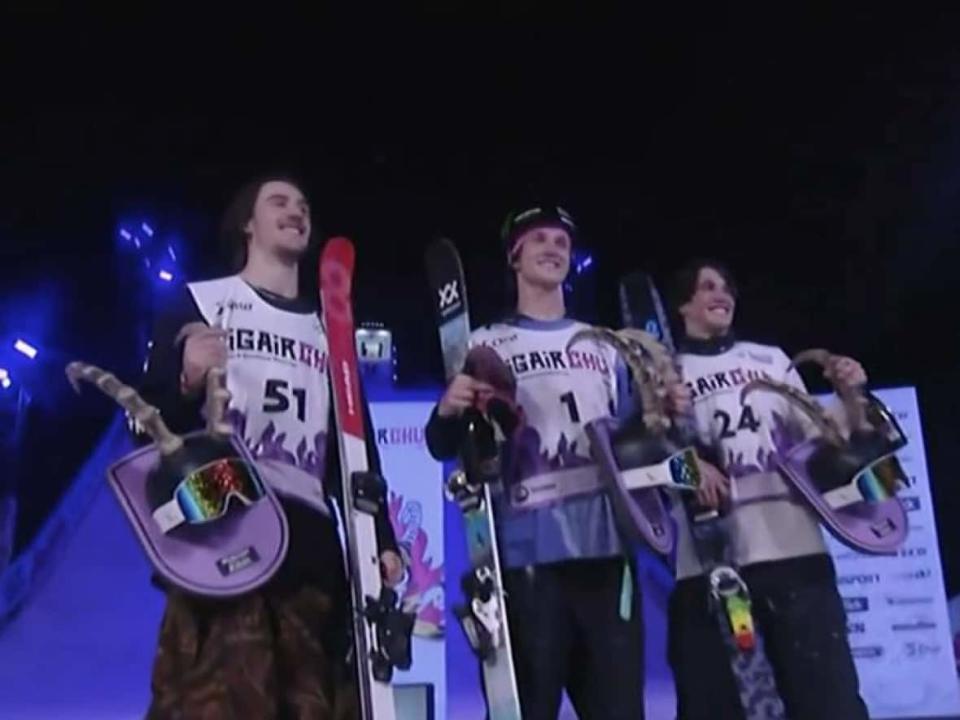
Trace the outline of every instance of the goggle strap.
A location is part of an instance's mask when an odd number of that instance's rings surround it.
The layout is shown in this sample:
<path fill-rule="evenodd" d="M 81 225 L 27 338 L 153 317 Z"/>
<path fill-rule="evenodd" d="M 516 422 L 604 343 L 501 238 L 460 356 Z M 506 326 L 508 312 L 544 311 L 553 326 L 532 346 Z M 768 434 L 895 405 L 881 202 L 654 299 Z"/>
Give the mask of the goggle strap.
<path fill-rule="evenodd" d="M 888 454 L 874 460 L 865 466 L 858 472 L 853 477 L 847 484 L 824 493 L 822 497 L 829 507 L 835 510 L 857 502 L 876 502 L 878 498 L 867 496 L 861 486 L 861 478 L 869 478 L 878 466 L 891 460 L 896 460 L 896 454 Z M 888 499 L 894 496 L 899 488 L 893 488 L 887 487 L 878 479 L 880 483 L 880 488 L 888 497 L 878 499 Z"/>
<path fill-rule="evenodd" d="M 667 487 L 677 490 L 695 490 L 699 484 L 699 470 L 696 464 L 696 456 L 690 448 L 686 448 L 675 453 L 658 464 L 622 471 L 625 486 L 629 491 L 652 487 Z M 685 484 L 678 480 L 674 472 L 673 466 L 674 460 L 682 459 L 685 465 L 695 477 L 693 486 Z"/>
<path fill-rule="evenodd" d="M 176 497 L 157 508 L 152 514 L 154 520 L 160 528 L 163 533 L 167 533 L 174 528 L 184 523 L 186 519 Z"/>

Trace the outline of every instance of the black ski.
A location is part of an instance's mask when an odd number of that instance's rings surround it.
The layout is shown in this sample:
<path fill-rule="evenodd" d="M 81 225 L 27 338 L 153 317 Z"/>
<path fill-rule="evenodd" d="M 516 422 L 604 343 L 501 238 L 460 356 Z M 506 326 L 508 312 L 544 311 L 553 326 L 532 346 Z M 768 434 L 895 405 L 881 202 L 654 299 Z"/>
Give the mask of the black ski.
<path fill-rule="evenodd" d="M 386 503 L 385 480 L 370 466 L 366 444 L 367 430 L 362 409 L 351 294 L 355 255 L 353 245 L 345 238 L 331 238 L 323 249 L 320 265 L 320 290 L 323 320 L 329 347 L 329 365 L 342 475 L 344 525 L 353 612 L 353 634 L 362 720 L 393 720 L 396 716 L 394 695 L 391 683 L 394 668 L 407 669 L 411 666 L 411 637 L 415 617 L 400 611 L 396 592 L 382 583 L 375 519 Z"/>
<path fill-rule="evenodd" d="M 773 672 L 764 650 L 762 638 L 752 618 L 748 588 L 731 562 L 729 533 L 726 520 L 717 511 L 699 506 L 691 496 L 685 496 L 684 502 L 696 553 L 711 584 L 710 600 L 728 647 L 731 665 L 747 720 L 786 720 L 785 709 L 777 691 Z M 645 273 L 637 271 L 622 278 L 619 289 L 622 318 L 625 325 L 645 330 L 658 339 L 676 360 L 676 349 L 667 314 L 653 279 Z M 679 430 L 688 439 L 695 440 L 693 417 L 681 418 Z"/>
<path fill-rule="evenodd" d="M 446 485 L 447 497 L 458 504 L 463 512 L 471 570 L 460 580 L 467 604 L 455 609 L 468 640 L 481 662 L 489 720 L 521 720 L 520 705 L 513 663 L 491 497 L 490 484 L 499 481 L 499 455 L 492 425 L 478 410 L 464 412 L 466 439 L 460 453 L 460 469 L 452 474 Z M 433 295 L 446 377 L 448 382 L 462 371 L 468 350 L 470 325 L 463 268 L 457 249 L 450 240 L 442 239 L 432 244 L 426 253 L 426 266 Z"/>

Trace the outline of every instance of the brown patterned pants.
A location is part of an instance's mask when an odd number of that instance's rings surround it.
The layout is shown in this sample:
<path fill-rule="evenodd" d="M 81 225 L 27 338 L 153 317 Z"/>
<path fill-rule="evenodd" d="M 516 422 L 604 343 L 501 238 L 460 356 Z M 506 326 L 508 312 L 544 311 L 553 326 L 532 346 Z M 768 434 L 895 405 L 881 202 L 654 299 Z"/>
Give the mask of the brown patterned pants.
<path fill-rule="evenodd" d="M 152 675 L 152 700 L 147 720 L 352 720 L 360 716 L 352 673 L 343 662 L 348 616 L 337 608 L 329 595 L 311 586 L 282 591 L 268 588 L 233 601 L 202 601 L 174 592 L 169 593 Z"/>

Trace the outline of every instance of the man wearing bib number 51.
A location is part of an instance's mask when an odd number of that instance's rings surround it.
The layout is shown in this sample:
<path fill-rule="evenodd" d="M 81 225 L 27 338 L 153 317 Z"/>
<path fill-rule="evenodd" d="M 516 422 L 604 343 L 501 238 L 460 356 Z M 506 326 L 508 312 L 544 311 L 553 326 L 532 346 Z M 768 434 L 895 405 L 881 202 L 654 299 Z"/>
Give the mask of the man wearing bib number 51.
<path fill-rule="evenodd" d="M 167 588 L 167 601 L 153 673 L 150 718 L 199 718 L 228 717 L 340 719 L 358 716 L 354 680 L 347 658 L 350 647 L 349 592 L 332 502 L 342 493 L 327 368 L 327 345 L 314 298 L 302 296 L 299 280 L 300 263 L 310 244 L 311 226 L 308 204 L 297 184 L 276 175 L 249 184 L 239 192 L 225 214 L 221 230 L 238 274 L 190 284 L 158 315 L 141 395 L 158 408 L 172 431 L 184 433 L 200 426 L 205 376 L 211 367 L 226 367 L 230 402 L 226 417 L 258 462 L 271 464 L 270 481 L 283 506 L 290 529 L 289 548 L 282 567 L 267 585 L 231 601 L 201 600 Z M 375 519 L 385 583 L 397 584 L 404 571 L 388 516 L 384 512 Z M 371 463 L 378 464 L 375 443 L 367 442 Z"/>
<path fill-rule="evenodd" d="M 521 706 L 524 720 L 556 720 L 565 689 L 580 719 L 633 720 L 643 717 L 643 641 L 640 593 L 632 553 L 620 537 L 608 499 L 601 489 L 573 495 L 557 490 L 556 496 L 530 506 L 512 491 L 495 498 L 495 512 L 509 626 Z M 598 474 L 584 428 L 589 421 L 629 411 L 625 399 L 626 374 L 608 346 L 592 341 L 578 343 L 568 351 L 569 340 L 586 325 L 566 317 L 563 284 L 569 271 L 576 228 L 569 214 L 560 208 L 543 205 L 510 215 L 503 231 L 504 250 L 516 284 L 516 302 L 513 316 L 472 332 L 470 346 L 486 345 L 494 350 L 516 379 L 516 403 L 522 411 L 525 426 L 511 453 L 513 472 L 503 480 L 508 489 L 535 480 L 540 487 L 574 487 L 577 474 Z M 460 414 L 494 389 L 463 373 L 453 379 L 427 424 L 427 445 L 435 458 L 454 458 L 460 441 Z M 686 388 L 677 384 L 675 402 L 690 401 Z"/>

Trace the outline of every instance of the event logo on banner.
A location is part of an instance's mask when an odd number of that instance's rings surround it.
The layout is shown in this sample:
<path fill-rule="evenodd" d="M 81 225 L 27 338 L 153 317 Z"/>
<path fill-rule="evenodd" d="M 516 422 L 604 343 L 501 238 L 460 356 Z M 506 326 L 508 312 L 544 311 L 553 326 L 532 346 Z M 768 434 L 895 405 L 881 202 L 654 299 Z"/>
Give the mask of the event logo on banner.
<path fill-rule="evenodd" d="M 406 611 L 416 611 L 417 617 L 414 628 L 414 634 L 426 637 L 442 636 L 444 629 L 443 582 L 444 573 L 442 562 L 435 564 L 433 557 L 427 555 L 427 547 L 431 544 L 430 539 L 423 528 L 423 503 L 418 500 L 409 500 L 391 491 L 389 499 L 389 514 L 401 551 L 408 566 L 408 577 L 402 588 L 401 604 Z"/>
<path fill-rule="evenodd" d="M 426 448 L 424 426 L 433 404 L 427 403 L 373 403 L 372 411 L 376 414 L 376 439 L 389 489 L 388 498 L 389 516 L 408 571 L 405 580 L 398 589 L 403 608 L 417 612 L 414 634 L 424 637 L 437 637 L 443 634 L 444 619 L 442 550 L 443 546 L 442 527 L 438 519 L 442 516 L 442 486 L 439 481 L 440 465 L 430 457 Z M 420 422 L 420 416 L 425 410 L 427 414 Z"/>
<path fill-rule="evenodd" d="M 424 429 L 435 401 L 372 401 L 370 405 L 383 472 L 389 487 L 388 500 L 389 514 L 400 550 L 407 564 L 407 576 L 397 589 L 404 607 L 416 612 L 412 652 L 413 664 L 409 670 L 396 672 L 394 681 L 398 686 L 431 686 L 436 719 L 447 717 L 446 663 L 444 629 L 444 543 L 443 526 L 444 508 L 442 464 L 433 459 L 426 448 Z"/>
<path fill-rule="evenodd" d="M 839 588 L 848 618 L 848 635 L 859 676 L 862 695 L 873 718 L 908 718 L 952 716 L 960 713 L 960 695 L 927 470 L 916 392 L 912 387 L 876 391 L 876 395 L 894 412 L 910 443 L 898 454 L 912 485 L 900 494 L 908 511 L 910 530 L 906 543 L 895 555 L 873 556 L 855 552 L 823 531 L 837 567 Z"/>

